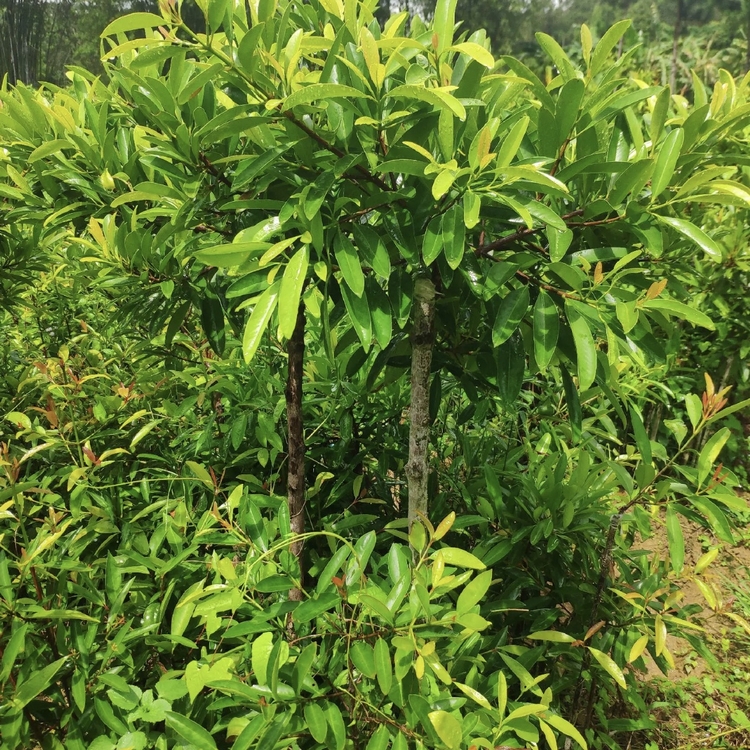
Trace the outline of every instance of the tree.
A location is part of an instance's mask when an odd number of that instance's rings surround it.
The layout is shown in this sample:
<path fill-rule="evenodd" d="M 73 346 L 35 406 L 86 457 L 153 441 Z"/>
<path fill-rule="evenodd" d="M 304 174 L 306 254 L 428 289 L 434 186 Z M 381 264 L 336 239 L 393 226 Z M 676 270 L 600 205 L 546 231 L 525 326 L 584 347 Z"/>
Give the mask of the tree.
<path fill-rule="evenodd" d="M 737 499 L 711 472 L 727 434 L 720 430 L 699 453 L 698 468 L 678 483 L 669 474 L 721 408 L 724 394 L 708 387 L 703 403 L 692 395 L 673 456 L 652 446 L 643 424 L 641 392 L 623 387 L 621 378 L 666 358 L 659 331 L 673 332 L 674 320 L 712 330 L 716 325 L 668 280 L 677 261 L 701 253 L 716 263 L 725 251 L 702 227 L 709 219 L 691 206 L 716 193 L 744 201 L 744 184 L 710 168 L 728 132 L 743 125 L 745 90 L 729 82 L 693 110 L 664 87 L 638 87 L 627 75 L 633 52 L 611 59 L 628 22 L 618 23 L 595 44 L 589 28 L 581 29 L 581 68 L 545 33 L 537 36 L 555 74 L 546 84 L 515 57 L 495 61 L 483 32 L 455 36 L 455 1 L 441 1 L 430 24 L 400 13 L 379 28 L 373 2 L 263 2 L 249 7 L 217 0 L 206 5 L 206 34 L 188 27 L 175 4 L 115 20 L 104 31 L 109 84 L 77 71 L 70 90 L 16 88 L 4 94 L 0 134 L 9 152 L 3 220 L 27 232 L 40 225 L 44 241 L 85 247 L 105 269 L 109 287 L 127 290 L 117 301 L 169 350 L 193 310 L 216 356 L 237 356 L 231 341 L 241 336 L 245 373 L 274 358 L 286 362 L 286 438 L 286 504 L 271 493 L 235 494 L 222 517 L 219 479 L 191 459 L 185 462 L 213 495 L 185 554 L 205 579 L 205 529 L 247 556 L 240 578 L 230 560 L 210 559 L 220 593 L 200 579 L 177 578 L 170 644 L 197 649 L 181 640 L 196 610 L 216 658 L 193 666 L 172 695 L 191 700 L 164 717 L 171 731 L 195 745 L 215 742 L 200 724 L 229 723 L 230 715 L 198 698 L 209 682 L 255 712 L 240 730 L 269 743 L 306 736 L 303 723 L 341 747 L 347 739 L 341 712 L 355 712 L 354 731 L 399 743 L 413 734 L 451 747 L 560 733 L 578 737 L 530 675 L 535 648 L 523 666 L 508 637 L 556 644 L 548 659 L 565 659 L 568 694 L 579 696 L 589 673 L 628 685 L 622 672 L 637 644 L 656 643 L 656 657 L 665 661 L 665 613 L 674 575 L 681 575 L 679 511 L 732 539 L 726 512 Z M 312 469 L 305 447 L 329 416 L 305 430 L 305 414 L 314 413 L 314 387 L 342 400 L 318 373 L 325 369 L 356 385 L 359 398 L 389 389 L 393 404 L 387 416 L 400 454 L 377 467 L 409 483 L 409 512 L 387 528 L 412 546 L 411 562 L 399 544 L 375 557 L 375 530 L 345 541 L 331 524 L 307 532 L 301 522 L 310 504 L 323 517 L 325 473 Z M 672 540 L 671 569 L 652 574 L 626 552 L 626 535 L 651 523 L 643 505 L 663 510 Z M 445 414 L 444 430 L 457 430 L 481 410 L 487 422 L 517 435 L 462 436 L 449 489 L 433 418 Z M 496 582 L 499 600 L 544 599 L 525 621 L 512 604 L 502 627 L 481 638 L 491 622 L 474 610 Z M 224 660 L 222 626 L 236 638 L 252 635 L 252 688 Z M 607 586 L 612 560 L 634 588 L 649 575 L 653 605 L 632 607 Z M 338 692 L 316 713 L 318 683 L 306 682 L 316 654 L 301 648 L 321 619 L 321 674 Z M 506 666 L 523 693 L 542 693 L 523 723 L 507 707 Z M 484 531 L 464 549 L 441 541 L 449 531 L 462 532 L 454 513 L 478 508 L 467 520 Z M 489 712 L 466 720 L 437 707 L 458 691 Z M 566 418 L 540 433 L 528 424 L 539 408 L 539 392 Z M 596 617 L 604 607 L 618 625 L 597 636 Z M 291 614 L 292 626 L 275 640 L 270 620 Z M 441 649 L 420 636 L 422 626 L 439 628 Z M 266 618 L 261 595 L 285 591 Z M 47 664 L 48 683 L 63 668 L 62 655 Z M 19 701 L 7 708 L 8 723 L 21 725 Z M 366 478 L 361 472 L 350 484 L 356 504 Z M 90 469 L 82 456 L 67 491 Z M 386 718 L 372 708 L 368 695 L 391 706 Z M 356 409 L 344 403 L 339 437 Z M 118 718 L 103 723 L 115 733 L 129 728 Z M 409 407 L 409 450 L 400 422 Z M 285 705 L 283 722 L 262 709 Z M 564 625 L 558 618 L 566 601 L 575 605 Z M 27 558 L 19 552 L 13 565 L 25 576 Z M 493 666 L 472 671 L 486 650 Z M 357 404 L 369 426 L 380 417 Z M 266 523 L 259 509 L 272 507 L 275 516 Z M 301 545 L 319 541 L 306 559 Z M 86 696 L 88 675 L 75 681 Z M 76 710 L 63 693 L 57 704 Z"/>

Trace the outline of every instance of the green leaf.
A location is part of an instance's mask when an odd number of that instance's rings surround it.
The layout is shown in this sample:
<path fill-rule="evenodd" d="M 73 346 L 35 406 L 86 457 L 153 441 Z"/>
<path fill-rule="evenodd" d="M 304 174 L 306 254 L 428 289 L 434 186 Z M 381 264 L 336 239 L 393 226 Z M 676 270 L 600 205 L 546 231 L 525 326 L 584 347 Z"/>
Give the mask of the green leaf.
<path fill-rule="evenodd" d="M 703 408 L 701 400 L 696 394 L 687 394 L 685 397 L 685 404 L 689 419 L 694 430 L 702 420 Z"/>
<path fill-rule="evenodd" d="M 382 693 L 387 696 L 391 688 L 393 679 L 393 671 L 389 648 L 387 642 L 382 638 L 378 637 L 374 645 L 373 654 L 378 684 Z"/>
<path fill-rule="evenodd" d="M 441 741 L 451 750 L 459 750 L 461 745 L 462 733 L 461 723 L 451 713 L 441 710 L 429 712 L 429 719 Z"/>
<path fill-rule="evenodd" d="M 309 258 L 309 247 L 305 246 L 294 254 L 286 266 L 280 287 L 278 305 L 279 325 L 281 336 L 287 339 L 291 338 L 295 329 L 299 310 L 301 294 L 306 280 Z"/>
<path fill-rule="evenodd" d="M 432 88 L 428 88 L 414 84 L 403 84 L 394 88 L 388 92 L 387 96 L 392 98 L 415 99 L 431 104 L 441 109 L 447 108 L 457 117 L 463 122 L 466 118 L 466 112 L 464 107 L 458 99 L 450 93 L 440 89 Z"/>
<path fill-rule="evenodd" d="M 325 713 L 327 723 L 333 737 L 333 750 L 344 750 L 346 743 L 346 728 L 340 708 L 335 704 L 330 702 L 326 702 Z"/>
<path fill-rule="evenodd" d="M 540 290 L 534 306 L 533 320 L 534 352 L 536 363 L 542 371 L 546 370 L 554 354 L 559 334 L 559 319 L 557 307 L 547 292 Z"/>
<path fill-rule="evenodd" d="M 452 683 L 461 690 L 466 695 L 476 702 L 479 705 L 488 710 L 492 711 L 493 708 L 488 699 L 481 693 L 475 689 L 469 686 L 459 682 Z"/>
<path fill-rule="evenodd" d="M 453 565 L 465 568 L 479 570 L 484 570 L 486 566 L 482 561 L 473 554 L 459 548 L 451 547 L 444 547 L 439 550 L 443 556 L 444 561 L 446 565 Z"/>
<path fill-rule="evenodd" d="M 571 723 L 559 716 L 551 714 L 544 715 L 544 720 L 563 734 L 570 737 L 576 742 L 578 743 L 583 750 L 587 750 L 587 744 L 584 738 L 581 734 Z"/>
<path fill-rule="evenodd" d="M 642 416 L 631 406 L 630 411 L 631 421 L 636 442 L 643 463 L 649 466 L 652 462 L 652 455 L 651 444 L 641 417 Z"/>
<path fill-rule="evenodd" d="M 376 678 L 376 670 L 374 658 L 373 647 L 363 641 L 357 641 L 351 645 L 349 653 L 350 658 L 355 667 L 362 674 L 371 679 Z"/>
<path fill-rule="evenodd" d="M 711 472 L 714 464 L 719 454 L 731 435 L 731 431 L 727 428 L 722 428 L 713 435 L 707 442 L 701 451 L 697 461 L 698 486 L 701 486 Z"/>
<path fill-rule="evenodd" d="M 277 280 L 265 290 L 256 303 L 246 325 L 243 337 L 242 349 L 245 362 L 249 364 L 256 352 L 271 316 L 276 308 L 281 282 Z"/>
<path fill-rule="evenodd" d="M 18 686 L 12 699 L 11 705 L 16 709 L 22 709 L 31 701 L 50 686 L 55 676 L 67 661 L 67 657 L 63 657 L 38 670 L 31 671 L 30 677 Z"/>
<path fill-rule="evenodd" d="M 32 151 L 28 158 L 28 163 L 33 163 L 53 154 L 65 149 L 76 149 L 75 144 L 69 141 L 60 139 L 54 139 L 43 144 Z"/>
<path fill-rule="evenodd" d="M 193 746 L 199 750 L 217 750 L 217 746 L 212 736 L 208 731 L 198 724 L 190 719 L 182 715 L 171 711 L 166 711 L 166 724 L 176 732 L 181 737 Z"/>
<path fill-rule="evenodd" d="M 485 595 L 492 581 L 492 571 L 488 570 L 481 573 L 466 585 L 459 596 L 456 605 L 456 613 L 461 614 L 466 613 L 476 605 Z"/>
<path fill-rule="evenodd" d="M 386 750 L 390 740 L 390 735 L 387 726 L 383 724 L 376 729 L 369 740 L 365 750 Z"/>
<path fill-rule="evenodd" d="M 495 161 L 497 168 L 501 169 L 510 165 L 517 153 L 525 136 L 530 120 L 527 116 L 522 116 L 513 126 L 503 141 Z"/>
<path fill-rule="evenodd" d="M 450 49 L 467 55 L 485 67 L 491 69 L 495 66 L 495 61 L 490 51 L 476 43 L 470 42 L 464 42 L 452 46 Z"/>
<path fill-rule="evenodd" d="M 664 224 L 668 225 L 703 249 L 710 259 L 720 263 L 723 257 L 722 248 L 701 229 L 692 223 L 683 219 L 655 215 L 658 220 Z"/>
<path fill-rule="evenodd" d="M 684 142 L 684 130 L 680 128 L 670 132 L 661 145 L 656 160 L 651 182 L 652 186 L 652 202 L 656 200 L 670 183 Z"/>
<path fill-rule="evenodd" d="M 679 519 L 673 504 L 667 504 L 666 515 L 666 525 L 668 545 L 671 563 L 673 571 L 679 575 L 682 571 L 684 563 L 685 551 L 684 537 Z"/>
<path fill-rule="evenodd" d="M 665 299 L 655 299 L 651 300 L 646 300 L 642 305 L 644 309 L 653 309 L 662 311 L 681 319 L 686 320 L 695 325 L 701 326 L 709 330 L 715 330 L 715 326 L 712 320 L 705 314 L 688 305 L 675 300 Z"/>
<path fill-rule="evenodd" d="M 259 685 L 267 685 L 267 669 L 270 656 L 273 649 L 273 632 L 266 632 L 257 636 L 252 644 L 251 651 L 251 659 L 252 667 L 256 680 Z"/>
<path fill-rule="evenodd" d="M 353 327 L 365 351 L 369 351 L 372 339 L 372 321 L 367 294 L 363 292 L 362 296 L 357 296 L 349 289 L 348 284 L 342 284 L 340 288 L 343 300 Z"/>
<path fill-rule="evenodd" d="M 365 285 L 365 280 L 358 255 L 357 251 L 349 238 L 343 232 L 339 231 L 336 235 L 334 241 L 334 251 L 337 263 L 340 269 L 344 279 L 349 288 L 357 297 L 361 297 L 364 291 Z"/>
<path fill-rule="evenodd" d="M 333 610 L 337 606 L 340 601 L 340 595 L 331 593 L 322 593 L 315 597 L 307 600 L 300 604 L 294 611 L 293 618 L 296 623 L 306 623 L 318 617 L 325 612 Z"/>
<path fill-rule="evenodd" d="M 528 287 L 524 285 L 512 290 L 501 302 L 493 328 L 492 335 L 493 346 L 498 347 L 510 338 L 519 325 L 526 313 L 530 303 Z"/>
<path fill-rule="evenodd" d="M 650 137 L 652 144 L 652 150 L 655 150 L 666 121 L 671 100 L 671 91 L 669 86 L 665 86 L 656 98 L 656 102 L 652 112 L 650 126 Z"/>
<path fill-rule="evenodd" d="M 577 358 L 577 368 L 579 380 L 579 389 L 584 392 L 593 384 L 596 375 L 597 363 L 596 346 L 588 324 L 582 315 L 566 300 L 565 308 L 571 330 L 573 334 Z"/>
<path fill-rule="evenodd" d="M 626 689 L 627 687 L 623 673 L 611 657 L 605 653 L 592 647 L 587 647 L 597 661 L 622 689 Z"/>
<path fill-rule="evenodd" d="M 455 15 L 457 0 L 437 0 L 434 11 L 432 27 L 438 38 L 438 44 L 437 53 L 440 54 L 452 44 L 455 22 Z"/>
<path fill-rule="evenodd" d="M 631 25 L 631 20 L 627 19 L 616 23 L 604 34 L 596 46 L 593 53 L 591 61 L 591 72 L 592 76 L 596 75 L 602 69 L 614 47 L 623 35 Z"/>
<path fill-rule="evenodd" d="M 292 685 L 295 692 L 299 697 L 301 693 L 305 680 L 309 675 L 317 654 L 317 644 L 311 643 L 304 648 L 296 659 L 292 674 Z"/>
<path fill-rule="evenodd" d="M 108 36 L 112 36 L 129 31 L 150 29 L 155 27 L 168 25 L 163 17 L 150 13 L 144 12 L 125 15 L 115 20 L 108 25 L 102 32 L 100 36 L 103 38 Z"/>
<path fill-rule="evenodd" d="M 254 254 L 268 250 L 272 244 L 267 242 L 240 242 L 218 245 L 203 249 L 195 253 L 196 259 L 209 266 L 224 267 L 232 267 L 240 265 L 246 261 Z"/>
<path fill-rule="evenodd" d="M 463 220 L 461 208 L 457 205 L 453 205 L 443 216 L 442 225 L 442 232 L 443 246 L 446 259 L 450 268 L 454 270 L 458 268 L 461 263 L 464 254 L 465 246 L 465 226 Z"/>
<path fill-rule="evenodd" d="M 345 99 L 358 98 L 372 98 L 356 88 L 350 86 L 334 83 L 319 83 L 303 87 L 286 98 L 283 105 L 285 110 L 293 109 L 296 105 L 309 104 L 316 101 L 337 98 Z"/>
<path fill-rule="evenodd" d="M 613 206 L 617 206 L 625 201 L 627 197 L 632 195 L 635 199 L 652 175 L 654 168 L 654 162 L 650 159 L 642 159 L 629 165 L 617 178 L 608 195 L 608 202 Z"/>
<path fill-rule="evenodd" d="M 427 266 L 431 265 L 433 261 L 437 259 L 443 250 L 443 238 L 442 227 L 443 217 L 437 216 L 430 221 L 425 232 L 423 240 L 422 251 L 423 261 Z"/>
<path fill-rule="evenodd" d="M 317 743 L 322 745 L 325 741 L 328 731 L 325 713 L 317 702 L 312 702 L 305 705 L 304 710 L 305 721 L 312 737 Z"/>
<path fill-rule="evenodd" d="M 531 640 L 536 640 L 560 643 L 571 643 L 575 641 L 575 638 L 565 633 L 558 631 L 538 631 L 527 636 L 526 637 Z"/>

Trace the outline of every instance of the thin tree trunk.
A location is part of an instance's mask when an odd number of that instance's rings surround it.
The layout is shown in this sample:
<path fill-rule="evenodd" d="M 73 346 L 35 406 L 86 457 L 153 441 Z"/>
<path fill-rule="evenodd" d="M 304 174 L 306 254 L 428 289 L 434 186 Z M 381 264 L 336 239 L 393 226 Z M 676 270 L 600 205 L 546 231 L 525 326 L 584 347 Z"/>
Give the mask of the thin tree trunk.
<path fill-rule="evenodd" d="M 412 338 L 410 425 L 409 442 L 409 458 L 405 468 L 408 485 L 408 515 L 409 529 L 420 514 L 428 515 L 428 455 L 430 424 L 429 401 L 430 374 L 434 340 L 435 285 L 428 278 L 417 279 L 415 286 L 413 310 L 414 314 Z"/>
<path fill-rule="evenodd" d="M 673 94 L 676 90 L 676 82 L 678 59 L 680 38 L 682 34 L 682 27 L 684 11 L 683 4 L 685 0 L 677 0 L 677 15 L 674 26 L 672 55 L 670 79 L 670 87 Z"/>
<path fill-rule="evenodd" d="M 305 322 L 304 304 L 300 304 L 295 329 L 287 345 L 288 357 L 288 376 L 286 390 L 286 408 L 288 428 L 288 464 L 287 499 L 291 522 L 291 530 L 293 534 L 304 534 L 305 490 L 305 448 L 302 413 L 302 394 Z M 297 540 L 291 546 L 291 553 L 299 560 L 301 586 L 304 579 L 304 568 L 301 561 L 303 541 Z M 298 601 L 302 600 L 302 590 L 294 587 L 289 594 L 291 600 Z"/>

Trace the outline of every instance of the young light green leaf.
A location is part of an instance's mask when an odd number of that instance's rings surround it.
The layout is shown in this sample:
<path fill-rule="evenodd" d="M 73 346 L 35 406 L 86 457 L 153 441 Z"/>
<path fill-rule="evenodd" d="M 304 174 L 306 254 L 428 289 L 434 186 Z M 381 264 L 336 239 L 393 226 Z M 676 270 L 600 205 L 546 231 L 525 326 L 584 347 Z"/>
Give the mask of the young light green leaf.
<path fill-rule="evenodd" d="M 591 75 L 594 76 L 600 72 L 615 45 L 631 25 L 631 21 L 628 19 L 616 23 L 604 34 L 596 46 L 593 53 L 591 61 Z"/>
<path fill-rule="evenodd" d="M 713 468 L 714 463 L 722 449 L 731 435 L 731 431 L 727 428 L 722 428 L 713 435 L 707 442 L 699 455 L 697 463 L 698 483 L 699 487 L 703 484 L 706 479 Z"/>
<path fill-rule="evenodd" d="M 538 640 L 559 643 L 571 643 L 575 641 L 575 638 L 565 633 L 558 631 L 538 631 L 527 636 L 526 637 L 531 640 Z"/>
<path fill-rule="evenodd" d="M 588 647 L 589 651 L 604 669 L 615 681 L 621 688 L 625 689 L 627 687 L 623 673 L 611 657 L 605 653 L 592 647 Z"/>
<path fill-rule="evenodd" d="M 340 286 L 343 300 L 353 326 L 361 343 L 365 351 L 369 351 L 372 339 L 372 322 L 369 304 L 367 295 L 364 291 L 361 296 L 356 296 L 349 288 L 347 283 Z"/>
<path fill-rule="evenodd" d="M 437 0 L 435 7 L 433 18 L 433 28 L 438 40 L 438 46 L 436 51 L 439 55 L 452 44 L 455 22 L 455 15 L 457 0 Z"/>
<path fill-rule="evenodd" d="M 451 750 L 459 750 L 461 745 L 462 731 L 461 725 L 457 719 L 449 712 L 442 710 L 429 712 L 429 719 L 437 734 L 441 741 Z"/>
<path fill-rule="evenodd" d="M 476 702 L 479 705 L 488 710 L 494 710 L 488 699 L 477 690 L 469 686 L 459 682 L 452 683 L 461 690 L 466 695 Z"/>
<path fill-rule="evenodd" d="M 491 69 L 495 66 L 495 61 L 490 51 L 476 43 L 470 42 L 465 42 L 459 44 L 453 45 L 450 49 L 467 55 L 487 68 Z"/>
<path fill-rule="evenodd" d="M 273 649 L 273 632 L 266 632 L 257 636 L 254 640 L 251 647 L 251 662 L 256 681 L 260 685 L 266 685 L 268 676 L 267 671 L 268 664 L 271 652 Z"/>
<path fill-rule="evenodd" d="M 139 13 L 134 13 L 118 18 L 105 27 L 100 36 L 104 38 L 108 36 L 112 36 L 129 31 L 150 29 L 160 26 L 166 25 L 165 19 L 152 13 L 143 12 Z"/>
<path fill-rule="evenodd" d="M 441 550 L 445 564 L 471 569 L 482 570 L 486 567 L 484 563 L 473 554 L 459 548 L 451 547 L 443 547 Z"/>
<path fill-rule="evenodd" d="M 466 585 L 459 596 L 456 605 L 456 613 L 461 614 L 466 613 L 478 603 L 485 595 L 492 581 L 492 571 L 488 570 L 481 573 Z"/>

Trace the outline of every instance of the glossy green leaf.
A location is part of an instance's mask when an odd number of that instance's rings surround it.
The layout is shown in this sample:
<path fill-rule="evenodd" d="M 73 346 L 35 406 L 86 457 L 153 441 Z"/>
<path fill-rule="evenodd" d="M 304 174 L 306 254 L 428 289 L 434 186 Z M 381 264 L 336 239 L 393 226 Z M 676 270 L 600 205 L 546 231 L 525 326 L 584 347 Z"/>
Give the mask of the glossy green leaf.
<path fill-rule="evenodd" d="M 715 326 L 712 320 L 704 313 L 688 305 L 675 300 L 663 299 L 654 299 L 652 300 L 646 300 L 642 305 L 644 309 L 653 309 L 661 311 L 673 316 L 710 330 L 715 330 Z"/>
<path fill-rule="evenodd" d="M 566 313 L 574 339 L 577 361 L 577 369 L 579 380 L 579 389 L 584 392 L 593 384 L 596 375 L 597 363 L 596 346 L 588 324 L 583 316 L 566 300 Z"/>
<path fill-rule="evenodd" d="M 492 334 L 493 345 L 497 347 L 507 341 L 517 328 L 527 312 L 530 303 L 528 286 L 521 286 L 509 292 L 501 303 L 494 324 Z"/>
<path fill-rule="evenodd" d="M 238 242 L 206 248 L 195 253 L 196 259 L 207 265 L 221 267 L 231 267 L 240 265 L 254 255 L 262 253 L 270 248 L 271 244 L 267 242 Z"/>
<path fill-rule="evenodd" d="M 463 549 L 452 547 L 442 547 L 440 550 L 446 565 L 454 565 L 459 567 L 477 570 L 483 570 L 486 566 L 481 560 L 471 553 Z"/>
<path fill-rule="evenodd" d="M 703 249 L 710 259 L 719 262 L 723 259 L 723 253 L 721 247 L 701 229 L 694 224 L 686 220 L 673 217 L 659 216 L 655 216 L 659 221 L 673 228 L 679 233 Z"/>
<path fill-rule="evenodd" d="M 284 109 L 289 110 L 300 105 L 314 103 L 312 102 L 338 98 L 342 99 L 363 98 L 372 98 L 363 92 L 353 87 L 341 84 L 333 83 L 320 83 L 306 86 L 293 93 L 284 100 Z"/>
<path fill-rule="evenodd" d="M 306 281 L 309 259 L 308 247 L 304 246 L 293 255 L 285 268 L 279 291 L 278 305 L 279 327 L 282 337 L 288 339 L 292 337 L 296 326 L 302 291 Z"/>
<path fill-rule="evenodd" d="M 527 116 L 523 116 L 515 123 L 504 139 L 496 157 L 495 163 L 498 168 L 508 167 L 516 155 L 526 134 L 530 120 Z"/>
<path fill-rule="evenodd" d="M 393 680 L 393 670 L 389 647 L 383 638 L 378 637 L 374 644 L 373 655 L 376 672 L 377 681 L 381 691 L 384 695 L 388 694 L 391 688 Z"/>
<path fill-rule="evenodd" d="M 556 715 L 548 713 L 544 715 L 544 720 L 553 727 L 565 735 L 572 738 L 583 750 L 587 750 L 587 742 L 578 730 L 568 721 Z"/>
<path fill-rule="evenodd" d="M 591 74 L 595 75 L 599 73 L 603 67 L 612 51 L 619 40 L 631 25 L 631 21 L 627 19 L 618 22 L 608 29 L 597 44 L 593 52 L 591 60 Z"/>
<path fill-rule="evenodd" d="M 443 221 L 443 217 L 434 217 L 429 223 L 424 235 L 422 249 L 422 255 L 425 265 L 429 266 L 438 258 L 443 249 L 443 231 L 442 227 Z"/>
<path fill-rule="evenodd" d="M 217 746 L 211 734 L 199 724 L 192 720 L 180 714 L 170 711 L 166 711 L 166 724 L 191 745 L 199 750 L 216 750 Z"/>
<path fill-rule="evenodd" d="M 242 347 L 244 360 L 247 364 L 253 359 L 269 321 L 277 305 L 281 281 L 276 281 L 265 290 L 256 303 L 246 325 L 243 337 Z"/>
<path fill-rule="evenodd" d="M 335 237 L 334 244 L 334 251 L 336 260 L 346 283 L 351 291 L 358 297 L 361 297 L 364 291 L 365 279 L 357 252 L 350 239 L 342 232 L 338 232 Z"/>
<path fill-rule="evenodd" d="M 305 705 L 304 710 L 305 721 L 312 737 L 318 744 L 324 744 L 328 731 L 328 726 L 325 713 L 318 703 L 314 702 L 310 702 Z"/>
<path fill-rule="evenodd" d="M 559 317 L 557 307 L 546 291 L 540 290 L 534 306 L 533 323 L 534 347 L 534 355 L 537 364 L 542 371 L 546 370 L 554 354 L 558 339 L 559 331 Z"/>
<path fill-rule="evenodd" d="M 485 595 L 492 581 L 492 571 L 486 570 L 478 575 L 466 585 L 459 595 L 456 605 L 456 611 L 459 615 L 465 613 L 472 609 Z"/>
<path fill-rule="evenodd" d="M 463 258 L 465 247 L 465 228 L 461 208 L 457 205 L 455 205 L 443 214 L 442 223 L 442 235 L 443 247 L 446 259 L 450 268 L 456 270 L 459 266 Z"/>
<path fill-rule="evenodd" d="M 684 131 L 681 129 L 675 129 L 666 137 L 659 149 L 655 164 L 651 182 L 652 186 L 652 201 L 659 197 L 669 184 L 673 176 L 677 161 L 684 142 Z"/>
<path fill-rule="evenodd" d="M 372 322 L 368 299 L 365 292 L 361 296 L 357 296 L 350 291 L 347 284 L 340 285 L 341 292 L 350 320 L 365 351 L 369 351 L 372 339 Z"/>
<path fill-rule="evenodd" d="M 118 34 L 130 31 L 150 29 L 167 24 L 163 17 L 150 13 L 142 12 L 140 13 L 134 13 L 123 16 L 111 22 L 101 33 L 101 37 L 114 36 Z"/>

